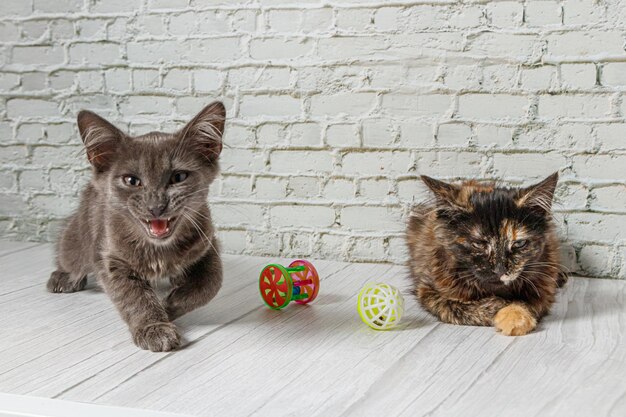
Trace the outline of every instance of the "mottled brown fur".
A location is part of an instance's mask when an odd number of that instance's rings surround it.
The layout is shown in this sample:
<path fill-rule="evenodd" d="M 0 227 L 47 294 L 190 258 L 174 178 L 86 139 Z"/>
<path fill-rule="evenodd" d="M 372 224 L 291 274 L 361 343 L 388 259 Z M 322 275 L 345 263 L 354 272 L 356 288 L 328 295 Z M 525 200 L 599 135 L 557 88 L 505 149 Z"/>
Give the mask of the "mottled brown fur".
<path fill-rule="evenodd" d="M 523 335 L 533 330 L 538 320 L 549 312 L 559 286 L 563 285 L 566 279 L 559 262 L 559 245 L 551 219 L 550 206 L 558 175 L 554 174 L 540 184 L 522 189 L 499 188 L 491 184 L 481 184 L 473 181 L 457 185 L 449 184 L 426 177 L 422 178 L 435 195 L 435 202 L 420 204 L 413 209 L 408 223 L 407 240 L 410 256 L 410 271 L 415 294 L 423 307 L 444 322 L 463 325 L 495 326 L 497 330 L 508 335 Z"/>
<path fill-rule="evenodd" d="M 93 171 L 91 182 L 84 188 L 79 208 L 68 220 L 57 245 L 57 270 L 51 274 L 47 287 L 50 292 L 63 293 L 83 290 L 89 274 L 94 274 L 129 327 L 134 341 L 141 348 L 156 351 L 169 351 L 180 346 L 180 337 L 172 320 L 210 301 L 219 290 L 222 280 L 222 267 L 207 200 L 209 185 L 218 173 L 218 156 L 222 147 L 221 139 L 224 127 L 225 109 L 221 103 L 215 102 L 205 108 L 180 132 L 173 134 L 154 132 L 138 137 L 128 136 L 94 113 L 82 111 L 78 117 L 79 127 Z M 168 278 L 173 288 L 165 300 L 160 300 L 153 289 L 155 281 Z M 167 219 L 167 232 L 159 236 L 151 235 L 152 221 L 164 223 L 161 219 Z"/>

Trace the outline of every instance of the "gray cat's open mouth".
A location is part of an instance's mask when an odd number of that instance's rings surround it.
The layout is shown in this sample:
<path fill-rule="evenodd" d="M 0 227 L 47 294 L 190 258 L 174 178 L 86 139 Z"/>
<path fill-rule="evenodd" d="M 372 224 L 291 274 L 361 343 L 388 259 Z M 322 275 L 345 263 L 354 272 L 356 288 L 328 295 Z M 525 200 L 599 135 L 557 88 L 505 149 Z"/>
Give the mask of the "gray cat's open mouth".
<path fill-rule="evenodd" d="M 148 232 L 150 236 L 159 239 L 163 239 L 169 236 L 173 228 L 172 225 L 176 218 L 170 217 L 172 218 L 161 218 L 157 219 L 145 220 Z"/>

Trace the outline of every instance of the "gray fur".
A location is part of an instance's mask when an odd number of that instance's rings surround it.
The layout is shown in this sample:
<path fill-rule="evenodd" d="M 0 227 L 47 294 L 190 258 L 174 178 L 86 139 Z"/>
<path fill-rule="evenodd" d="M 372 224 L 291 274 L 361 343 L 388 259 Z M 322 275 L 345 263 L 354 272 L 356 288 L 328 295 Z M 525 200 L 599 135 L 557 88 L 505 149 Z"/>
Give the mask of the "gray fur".
<path fill-rule="evenodd" d="M 222 282 L 222 267 L 207 200 L 209 186 L 219 171 L 218 157 L 222 147 L 225 113 L 223 103 L 215 102 L 206 107 L 182 130 L 174 134 L 155 132 L 136 137 L 128 136 L 94 113 L 83 111 L 78 116 L 78 124 L 93 171 L 92 180 L 83 191 L 79 208 L 68 220 L 57 244 L 57 270 L 52 273 L 47 285 L 49 291 L 59 293 L 80 291 L 85 287 L 88 274 L 94 274 L 128 325 L 134 341 L 139 347 L 153 351 L 169 351 L 181 345 L 180 337 L 172 320 L 207 303 L 217 294 Z M 171 218 L 169 235 L 159 238 L 150 235 L 150 219 L 155 219 L 154 206 L 164 209 L 158 218 Z M 173 288 L 165 300 L 160 300 L 153 289 L 154 282 L 168 277 Z M 179 170 L 190 174 L 185 180 L 176 184 L 170 184 L 171 175 Z M 141 186 L 131 186 L 123 180 L 129 173 L 141 180 Z"/>

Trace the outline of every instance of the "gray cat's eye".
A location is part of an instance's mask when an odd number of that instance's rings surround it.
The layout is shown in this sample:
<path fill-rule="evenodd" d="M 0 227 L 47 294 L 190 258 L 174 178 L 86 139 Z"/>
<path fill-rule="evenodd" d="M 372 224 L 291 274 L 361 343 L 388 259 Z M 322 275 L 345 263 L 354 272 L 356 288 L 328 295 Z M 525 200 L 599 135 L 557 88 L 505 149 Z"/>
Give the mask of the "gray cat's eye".
<path fill-rule="evenodd" d="M 170 183 L 172 184 L 176 184 L 181 182 L 188 178 L 189 175 L 188 172 L 182 171 L 178 171 L 174 173 L 173 173 L 170 179 Z"/>
<path fill-rule="evenodd" d="M 124 177 L 123 175 L 123 180 L 126 185 L 133 187 L 138 187 L 142 186 L 141 180 L 137 177 L 132 175 L 125 175 Z"/>

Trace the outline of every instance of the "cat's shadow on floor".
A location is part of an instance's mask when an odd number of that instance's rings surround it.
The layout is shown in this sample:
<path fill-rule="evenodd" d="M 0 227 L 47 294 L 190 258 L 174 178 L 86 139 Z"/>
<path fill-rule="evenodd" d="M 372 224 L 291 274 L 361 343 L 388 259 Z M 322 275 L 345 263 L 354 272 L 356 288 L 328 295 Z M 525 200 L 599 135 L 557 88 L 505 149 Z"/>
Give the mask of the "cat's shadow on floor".
<path fill-rule="evenodd" d="M 589 320 L 590 317 L 600 317 L 614 315 L 618 312 L 624 312 L 626 309 L 625 299 L 626 293 L 626 287 L 613 280 L 593 279 L 570 277 L 569 282 L 560 291 L 557 297 L 557 301 L 551 310 L 551 313 L 542 320 L 545 323 L 563 322 L 585 320 Z"/>

